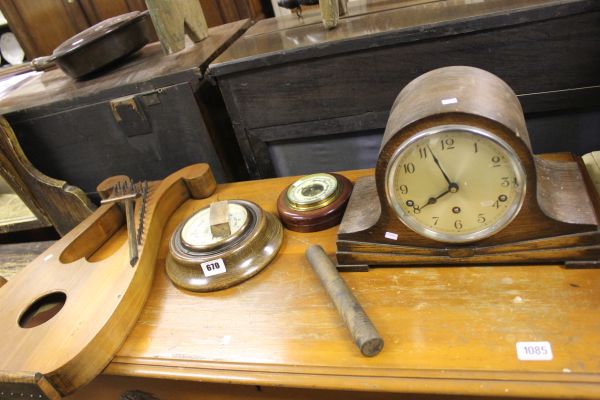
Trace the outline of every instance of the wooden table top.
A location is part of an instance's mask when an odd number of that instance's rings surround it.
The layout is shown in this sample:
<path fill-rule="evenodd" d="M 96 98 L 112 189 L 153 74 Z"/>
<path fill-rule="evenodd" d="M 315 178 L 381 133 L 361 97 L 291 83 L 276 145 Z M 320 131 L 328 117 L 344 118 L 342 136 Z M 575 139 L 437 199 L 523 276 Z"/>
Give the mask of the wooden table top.
<path fill-rule="evenodd" d="M 309 244 L 320 244 L 333 257 L 337 227 L 315 233 L 298 233 L 285 230 L 282 248 L 274 261 L 255 277 L 237 286 L 219 292 L 196 294 L 178 289 L 167 278 L 164 268 L 170 234 L 186 216 L 212 201 L 237 198 L 254 201 L 270 212 L 275 212 L 277 196 L 294 177 L 220 185 L 214 195 L 207 199 L 186 201 L 172 216 L 165 228 L 150 296 L 137 324 L 104 373 L 114 375 L 221 383 L 384 392 L 467 394 L 510 396 L 600 398 L 600 271 L 593 269 L 566 270 L 556 265 L 532 266 L 380 268 L 365 272 L 347 272 L 342 275 L 386 341 L 383 351 L 374 358 L 364 358 L 351 340 L 334 308 L 303 255 Z M 520 361 L 517 357 L 516 342 L 547 341 L 552 346 L 553 358 L 548 361 Z M 371 170 L 343 173 L 352 180 L 371 174 Z"/>

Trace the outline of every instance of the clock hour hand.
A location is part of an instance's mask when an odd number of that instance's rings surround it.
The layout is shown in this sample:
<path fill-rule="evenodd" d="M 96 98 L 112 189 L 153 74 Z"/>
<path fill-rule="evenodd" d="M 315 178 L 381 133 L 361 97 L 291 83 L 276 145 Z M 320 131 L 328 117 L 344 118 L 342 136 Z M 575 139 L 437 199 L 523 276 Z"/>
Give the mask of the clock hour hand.
<path fill-rule="evenodd" d="M 430 144 L 427 144 L 427 148 L 428 148 L 431 154 L 434 161 L 439 169 L 443 175 L 448 184 L 451 185 L 453 184 L 445 172 L 442 168 L 437 158 L 434 154 L 429 145 Z"/>
<path fill-rule="evenodd" d="M 414 205 L 413 210 L 418 213 L 424 208 L 429 205 L 435 204 L 439 199 L 449 193 L 456 193 L 458 190 L 458 185 L 455 183 L 450 183 L 447 190 L 435 197 L 430 197 L 426 203 L 422 206 L 415 206 Z M 418 210 L 420 211 L 415 211 Z"/>

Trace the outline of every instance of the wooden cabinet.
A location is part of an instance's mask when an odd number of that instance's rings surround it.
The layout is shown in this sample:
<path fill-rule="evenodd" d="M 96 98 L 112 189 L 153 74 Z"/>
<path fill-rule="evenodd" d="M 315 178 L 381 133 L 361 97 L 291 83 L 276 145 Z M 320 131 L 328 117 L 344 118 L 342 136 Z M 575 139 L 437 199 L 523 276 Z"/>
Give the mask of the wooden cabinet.
<path fill-rule="evenodd" d="M 0 0 L 0 9 L 7 19 L 11 29 L 17 37 L 28 59 L 50 54 L 60 43 L 84 29 L 110 17 L 137 10 L 146 10 L 145 0 Z M 199 0 L 205 13 L 209 27 L 215 26 L 247 18 L 258 19 L 271 16 L 273 12 L 269 3 L 261 0 L 233 1 Z"/>
<path fill-rule="evenodd" d="M 290 15 L 259 21 L 209 66 L 209 73 L 217 82 L 225 101 L 252 179 L 369 167 L 374 167 L 390 108 L 399 91 L 413 79 L 430 70 L 451 65 L 469 65 L 490 71 L 508 83 L 519 97 L 525 112 L 534 153 L 566 151 L 583 154 L 598 148 L 600 140 L 597 134 L 600 103 L 600 45 L 600 2 L 581 0 L 569 2 L 538 0 L 468 2 L 364 0 L 349 3 L 349 15 L 341 19 L 337 29 L 324 31 L 319 13 L 305 12 L 302 19 Z"/>
<path fill-rule="evenodd" d="M 186 165 L 201 162 L 209 163 L 217 180 L 223 182 L 246 179 L 243 160 L 217 88 L 203 78 L 206 66 L 250 26 L 248 19 L 209 28 L 209 38 L 172 55 L 164 56 L 158 42 L 148 44 L 133 57 L 92 79 L 75 81 L 58 69 L 47 71 L 33 78 L 0 100 L 0 114 L 5 116 L 13 128 L 24 153 L 41 172 L 54 178 L 64 180 L 88 192 L 93 192 L 97 184 L 109 176 L 125 174 L 135 180 L 157 180 Z"/>

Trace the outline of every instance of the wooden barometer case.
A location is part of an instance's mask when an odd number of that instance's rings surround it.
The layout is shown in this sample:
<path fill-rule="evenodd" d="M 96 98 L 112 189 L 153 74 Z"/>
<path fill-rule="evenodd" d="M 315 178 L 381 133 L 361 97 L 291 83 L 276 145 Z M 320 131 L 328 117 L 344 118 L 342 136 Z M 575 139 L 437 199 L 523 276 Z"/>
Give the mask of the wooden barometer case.
<path fill-rule="evenodd" d="M 352 183 L 344 176 L 332 173 L 318 173 L 301 177 L 283 190 L 277 200 L 277 210 L 282 223 L 287 229 L 299 232 L 313 232 L 323 230 L 339 224 L 341 220 L 352 191 Z"/>
<path fill-rule="evenodd" d="M 166 272 L 173 283 L 180 288 L 196 292 L 208 292 L 225 289 L 240 283 L 254 276 L 269 264 L 276 255 L 283 241 L 283 228 L 278 219 L 253 202 L 242 200 L 223 200 L 204 207 L 191 215 L 176 228 L 169 243 L 169 253 L 166 260 Z"/>
<path fill-rule="evenodd" d="M 370 266 L 439 264 L 513 264 L 561 262 L 571 265 L 594 264 L 600 254 L 600 235 L 598 231 L 598 196 L 582 163 L 568 154 L 533 156 L 521 106 L 514 92 L 499 78 L 485 71 L 470 67 L 448 67 L 432 71 L 417 78 L 402 90 L 392 107 L 382 142 L 374 176 L 363 178 L 356 183 L 337 236 L 337 258 L 340 269 L 366 270 Z"/>

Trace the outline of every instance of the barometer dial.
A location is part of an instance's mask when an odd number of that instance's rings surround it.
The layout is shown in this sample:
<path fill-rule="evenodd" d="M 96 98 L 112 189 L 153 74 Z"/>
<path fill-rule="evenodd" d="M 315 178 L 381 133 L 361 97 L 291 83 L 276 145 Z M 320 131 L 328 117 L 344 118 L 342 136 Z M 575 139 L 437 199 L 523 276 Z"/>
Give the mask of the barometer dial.
<path fill-rule="evenodd" d="M 302 177 L 291 185 L 287 191 L 287 201 L 290 207 L 297 210 L 303 210 L 305 211 L 323 207 L 331 203 L 335 198 L 337 193 L 338 185 L 337 179 L 333 175 L 325 173 L 319 173 Z"/>
<path fill-rule="evenodd" d="M 399 219 L 411 229 L 427 237 L 444 242 L 469 242 L 485 238 L 499 231 L 511 222 L 518 212 L 524 199 L 526 179 L 524 171 L 514 152 L 509 145 L 494 135 L 481 129 L 468 126 L 446 125 L 419 132 L 401 145 L 392 156 L 386 175 L 386 194 Z"/>
<path fill-rule="evenodd" d="M 243 233 L 249 222 L 250 217 L 246 208 L 240 204 L 230 203 L 228 206 L 228 215 L 229 219 L 230 235 L 224 236 L 216 236 L 212 234 L 210 222 L 210 207 L 206 207 L 195 214 L 185 222 L 181 231 L 181 240 L 184 246 L 193 249 L 208 249 L 217 247 L 222 244 L 229 241 Z"/>
<path fill-rule="evenodd" d="M 338 224 L 341 219 L 352 190 L 352 183 L 342 175 L 331 173 L 318 173 L 301 177 L 283 190 L 277 201 L 277 209 L 281 220 L 285 227 L 291 230 L 299 232 L 312 232 L 326 229 Z"/>

